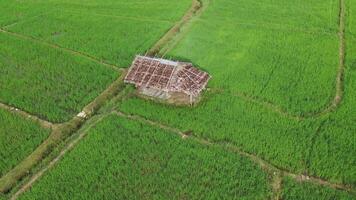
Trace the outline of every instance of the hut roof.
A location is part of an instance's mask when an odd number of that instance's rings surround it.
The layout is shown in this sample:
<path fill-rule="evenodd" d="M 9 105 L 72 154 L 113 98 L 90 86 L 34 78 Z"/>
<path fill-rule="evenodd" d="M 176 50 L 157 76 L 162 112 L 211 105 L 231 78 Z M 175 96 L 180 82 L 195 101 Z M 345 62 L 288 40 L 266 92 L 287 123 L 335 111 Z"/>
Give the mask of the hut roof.
<path fill-rule="evenodd" d="M 142 87 L 153 88 L 168 92 L 183 92 L 189 95 L 193 95 L 197 96 L 204 89 L 210 78 L 211 78 L 209 74 L 194 67 L 191 63 L 181 62 L 177 62 L 163 59 L 146 57 L 144 56 L 136 56 L 136 57 L 131 66 L 128 73 L 125 78 L 125 83 L 129 83 L 134 84 L 138 87 Z"/>

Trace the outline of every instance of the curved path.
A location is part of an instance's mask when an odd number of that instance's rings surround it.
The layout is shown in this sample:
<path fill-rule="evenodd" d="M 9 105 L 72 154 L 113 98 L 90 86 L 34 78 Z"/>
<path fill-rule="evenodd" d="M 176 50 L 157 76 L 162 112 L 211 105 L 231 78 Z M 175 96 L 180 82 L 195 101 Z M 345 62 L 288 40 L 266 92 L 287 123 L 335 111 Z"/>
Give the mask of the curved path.
<path fill-rule="evenodd" d="M 310 112 L 298 115 L 299 114 L 294 114 L 289 112 L 283 108 L 277 105 L 267 101 L 262 100 L 258 97 L 249 95 L 242 93 L 235 93 L 231 95 L 233 95 L 250 102 L 263 106 L 272 111 L 289 118 L 294 119 L 300 120 L 310 118 L 318 118 L 326 115 L 336 110 L 337 110 L 343 99 L 344 87 L 345 60 L 345 56 L 346 52 L 345 48 L 346 44 L 345 37 L 345 22 L 346 8 L 344 0 L 339 0 L 339 28 L 338 32 L 339 42 L 339 63 L 337 72 L 335 90 L 335 94 L 328 106 L 321 110 L 316 112 Z M 219 92 L 223 92 L 223 90 L 219 89 L 211 89 Z"/>

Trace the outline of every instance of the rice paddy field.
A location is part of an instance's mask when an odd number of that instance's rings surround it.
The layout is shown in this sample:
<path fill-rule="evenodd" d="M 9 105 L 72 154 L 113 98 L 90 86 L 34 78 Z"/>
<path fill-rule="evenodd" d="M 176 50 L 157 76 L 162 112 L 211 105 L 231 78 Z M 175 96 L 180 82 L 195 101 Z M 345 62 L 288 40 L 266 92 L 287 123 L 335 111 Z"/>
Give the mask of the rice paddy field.
<path fill-rule="evenodd" d="M 269 195 L 269 187 L 267 183 L 267 176 L 262 171 L 248 160 L 219 148 L 207 147 L 192 141 L 183 141 L 176 135 L 138 122 L 132 121 L 112 115 L 104 119 L 88 132 L 88 136 L 71 152 L 62 160 L 60 165 L 55 168 L 20 199 L 66 199 L 70 198 L 79 199 L 180 199 L 229 199 L 233 198 L 250 199 L 263 199 Z M 108 141 L 108 137 L 113 138 Z M 82 181 L 78 185 L 78 180 Z"/>
<path fill-rule="evenodd" d="M 1 149 L 0 153 L 1 157 L 0 164 L 0 176 L 2 176 L 32 152 L 42 141 L 46 139 L 49 134 L 49 131 L 30 121 L 22 117 L 17 116 L 6 111 L 0 110 L 0 149 Z"/>
<path fill-rule="evenodd" d="M 0 106 L 0 199 L 252 199 L 295 200 L 304 199 L 356 199 L 356 4 L 351 0 L 255 0 L 187 0 L 173 1 L 153 0 L 145 1 L 101 0 L 33 0 L 23 1 L 1 0 L 0 6 L 0 103 L 5 106 Z M 156 57 L 191 62 L 195 66 L 209 73 L 212 77 L 202 95 L 200 102 L 192 106 L 179 106 L 146 99 L 139 96 L 133 87 L 123 84 L 122 79 L 136 54 L 150 54 L 153 48 L 159 48 Z M 49 136 L 52 140 L 48 149 L 38 148 Z M 40 152 L 36 161 L 31 162 L 31 152 Z M 51 126 L 42 129 L 43 124 Z"/>

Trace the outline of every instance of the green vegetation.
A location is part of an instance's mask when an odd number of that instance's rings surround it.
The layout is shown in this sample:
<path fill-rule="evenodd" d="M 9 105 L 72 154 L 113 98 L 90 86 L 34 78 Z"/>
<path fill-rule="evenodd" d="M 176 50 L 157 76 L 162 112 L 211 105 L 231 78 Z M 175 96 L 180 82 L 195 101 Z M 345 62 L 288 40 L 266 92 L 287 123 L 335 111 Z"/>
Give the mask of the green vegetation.
<path fill-rule="evenodd" d="M 135 54 L 145 54 L 149 48 L 153 46 L 166 31 L 177 22 L 191 4 L 191 0 L 180 1 L 175 3 L 163 1 L 158 1 L 142 3 L 142 1 L 133 1 L 128 3 L 111 1 L 102 2 L 94 1 L 89 1 L 83 4 L 81 1 L 71 1 L 69 5 L 66 1 L 55 1 L 56 9 L 42 17 L 15 25 L 8 28 L 11 31 L 31 36 L 36 38 L 91 55 L 122 67 L 126 67 L 130 65 Z M 174 9 L 176 12 L 169 12 Z"/>
<path fill-rule="evenodd" d="M 61 122 L 69 119 L 81 111 L 82 108 L 90 102 L 114 80 L 118 77 L 119 73 L 108 68 L 81 58 L 73 56 L 60 50 L 50 48 L 25 40 L 18 39 L 8 35 L 0 33 L 0 59 L 0 101 L 4 102 L 54 122 Z"/>
<path fill-rule="evenodd" d="M 46 155 L 55 157 L 69 141 L 83 133 L 88 134 L 68 152 L 19 198 L 26 199 L 270 199 L 280 195 L 283 200 L 300 199 L 355 199 L 356 167 L 356 4 L 351 0 L 255 0 L 201 0 L 203 7 L 191 17 L 182 17 L 192 4 L 192 0 L 169 1 L 157 0 L 146 1 L 138 0 L 32 0 L 22 1 L 2 0 L 0 7 L 0 102 L 11 105 L 48 121 L 59 123 L 67 121 L 82 110 L 88 114 L 87 119 L 77 117 L 67 123 L 57 124 L 47 143 L 33 151 L 48 135 L 49 131 L 42 129 L 34 123 L 0 110 L 0 158 L 1 191 L 8 194 L 0 195 L 0 199 L 11 196 L 19 186 L 19 181 L 30 171 L 35 173 L 50 160 Z M 128 67 L 136 54 L 144 54 L 155 45 L 154 49 L 166 57 L 190 62 L 210 73 L 212 77 L 200 103 L 191 107 L 175 106 L 135 97 L 133 87 L 126 87 L 118 77 L 122 74 L 118 68 Z M 151 120 L 157 127 L 111 114 L 113 110 L 138 116 L 132 118 Z M 157 128 L 165 125 L 193 136 L 182 139 L 173 133 Z M 345 20 L 339 8 L 343 1 L 346 7 Z M 341 190 L 322 185 L 330 184 Z M 199 141 L 210 141 L 209 145 Z M 122 92 L 113 99 L 118 91 Z M 341 31 L 345 23 L 345 32 Z"/>
<path fill-rule="evenodd" d="M 0 159 L 0 177 L 15 166 L 33 151 L 48 135 L 50 131 L 42 129 L 39 125 L 35 124 L 31 121 L 27 120 L 23 118 L 0 109 Z"/>
<path fill-rule="evenodd" d="M 326 108 L 335 95 L 335 81 L 339 64 L 338 13 L 339 1 L 312 1 L 305 4 L 295 1 L 274 2 L 273 4 L 258 4 L 252 1 L 212 1 L 200 19 L 195 20 L 187 34 L 168 55 L 189 60 L 210 72 L 213 78 L 209 84 L 210 91 L 206 92 L 201 103 L 193 108 L 174 107 L 150 102 L 134 97 L 120 103 L 117 108 L 123 112 L 135 114 L 184 130 L 192 130 L 196 136 L 216 141 L 230 142 L 249 152 L 253 153 L 280 167 L 301 173 L 305 172 L 334 181 L 354 185 L 356 178 L 354 142 L 356 138 L 355 131 L 355 107 L 353 69 L 349 69 L 351 62 L 347 60 L 345 75 L 345 92 L 343 102 L 336 113 L 313 116 L 300 120 L 292 119 L 292 114 L 302 114 L 317 112 Z M 355 52 L 353 45 L 348 40 L 347 59 L 355 59 L 351 52 Z M 244 18 L 239 16 L 259 5 L 262 11 L 257 10 Z M 282 22 L 287 19 L 294 24 L 291 28 Z M 289 7 L 293 12 L 280 13 Z M 293 19 L 300 15 L 301 22 Z M 246 12 L 235 11 L 246 8 Z M 252 24 L 261 19 L 268 20 Z M 311 17 L 316 15 L 321 17 Z"/>
<path fill-rule="evenodd" d="M 299 183 L 293 180 L 288 178 L 287 180 L 287 177 L 284 181 L 282 196 L 282 200 L 338 200 L 355 200 L 356 198 L 355 196 L 346 192 L 329 188 L 327 187 L 318 186 L 311 183 Z"/>
<path fill-rule="evenodd" d="M 221 90 L 226 94 L 244 93 L 250 96 L 255 96 L 264 101 L 272 102 L 290 113 L 301 115 L 318 112 L 328 105 L 335 94 L 334 90 L 339 58 L 338 19 L 338 5 L 336 0 L 331 6 L 329 1 L 313 1 L 303 4 L 298 1 L 291 1 L 275 2 L 271 5 L 266 3 L 243 0 L 225 0 L 221 1 L 212 1 L 209 6 L 200 18 L 194 22 L 191 29 L 183 39 L 169 55 L 175 57 L 190 60 L 211 73 L 213 77 L 209 87 Z M 295 24 L 289 24 L 284 21 Z"/>
<path fill-rule="evenodd" d="M 156 199 L 265 199 L 269 194 L 266 174 L 245 158 L 220 148 L 202 145 L 188 139 L 184 141 L 177 135 L 133 121 L 111 115 L 102 121 L 89 131 L 85 139 L 73 150 L 52 170 L 47 174 L 28 192 L 23 195 L 21 199 Z"/>

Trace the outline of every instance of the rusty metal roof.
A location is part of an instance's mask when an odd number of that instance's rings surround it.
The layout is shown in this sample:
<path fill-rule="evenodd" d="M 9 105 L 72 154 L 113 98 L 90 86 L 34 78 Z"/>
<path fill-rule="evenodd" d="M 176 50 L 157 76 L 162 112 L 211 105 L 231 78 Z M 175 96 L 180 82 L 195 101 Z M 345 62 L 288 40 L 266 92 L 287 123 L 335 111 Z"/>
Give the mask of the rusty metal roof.
<path fill-rule="evenodd" d="M 191 63 L 181 62 L 177 62 L 163 59 L 146 57 L 144 56 L 136 56 L 136 57 L 131 66 L 128 73 L 125 78 L 125 83 L 129 83 L 134 84 L 138 87 L 142 87 L 153 88 L 168 92 L 183 92 L 189 95 L 193 95 L 197 96 L 204 89 L 210 78 L 211 78 L 209 74 L 194 67 Z"/>

